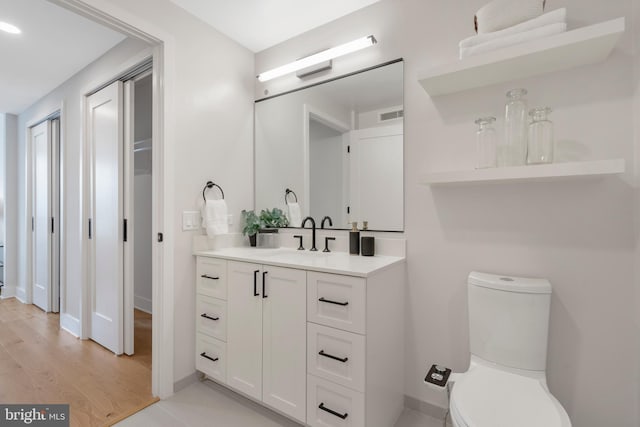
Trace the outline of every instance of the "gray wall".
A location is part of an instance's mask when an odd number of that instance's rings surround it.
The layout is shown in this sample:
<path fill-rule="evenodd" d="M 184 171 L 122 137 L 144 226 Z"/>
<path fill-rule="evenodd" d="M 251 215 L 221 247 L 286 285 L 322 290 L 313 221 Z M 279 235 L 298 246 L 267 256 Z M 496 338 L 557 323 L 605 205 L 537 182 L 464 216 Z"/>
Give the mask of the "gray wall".
<path fill-rule="evenodd" d="M 421 73 L 438 64 L 457 61 L 458 41 L 472 35 L 473 15 L 487 0 L 386 0 L 256 54 L 256 74 L 308 54 L 372 33 L 380 42 L 372 48 L 335 60 L 331 77 L 403 56 L 405 60 L 405 186 L 406 237 L 408 241 L 408 284 L 406 306 L 406 395 L 444 406 L 445 396 L 425 387 L 422 382 L 427 365 L 438 362 L 463 372 L 469 364 L 466 277 L 471 270 L 548 278 L 553 285 L 548 358 L 548 385 L 570 414 L 575 427 L 638 426 L 638 336 L 638 278 L 633 269 L 639 258 L 634 232 L 634 168 L 634 119 L 640 112 L 633 109 L 633 31 L 627 31 L 611 57 L 603 63 L 433 99 L 417 83 Z M 474 119 L 485 114 L 502 115 L 506 91 L 514 87 L 528 88 L 530 105 L 552 106 L 560 160 L 625 158 L 628 171 L 624 176 L 595 180 L 433 189 L 420 184 L 421 173 L 474 168 Z M 548 8 L 567 7 L 570 29 L 623 16 L 631 27 L 632 0 L 549 0 Z M 301 85 L 294 75 L 256 85 L 256 99 L 267 89 L 272 94 Z M 604 364 L 615 368 L 594 380 L 593 371 Z"/>

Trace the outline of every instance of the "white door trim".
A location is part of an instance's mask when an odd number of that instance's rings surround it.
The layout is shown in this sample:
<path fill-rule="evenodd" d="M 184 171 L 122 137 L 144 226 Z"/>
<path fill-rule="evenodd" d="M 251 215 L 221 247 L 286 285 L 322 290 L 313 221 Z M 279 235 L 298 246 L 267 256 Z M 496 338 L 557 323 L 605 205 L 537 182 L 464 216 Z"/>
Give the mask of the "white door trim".
<path fill-rule="evenodd" d="M 344 134 L 351 130 L 351 126 L 347 123 L 343 122 L 318 108 L 309 104 L 303 104 L 303 163 L 304 177 L 303 212 L 303 216 L 310 215 L 310 126 L 310 121 L 312 118 L 333 129 Z"/>
<path fill-rule="evenodd" d="M 137 38 L 152 44 L 151 55 L 153 59 L 153 133 L 154 137 L 153 166 L 154 170 L 152 186 L 153 210 L 152 227 L 154 234 L 163 233 L 164 242 L 154 244 L 152 249 L 153 269 L 152 277 L 153 287 L 152 354 L 152 393 L 161 398 L 165 398 L 173 394 L 174 329 L 173 324 L 174 315 L 173 248 L 173 194 L 170 186 L 166 186 L 164 182 L 173 182 L 174 172 L 173 157 L 175 142 L 175 127 L 173 122 L 175 69 L 174 64 L 176 59 L 174 38 L 170 34 L 151 23 L 142 17 L 133 15 L 129 12 L 106 0 L 51 0 L 52 2 L 82 15 L 94 21 L 115 29 L 131 37 Z M 81 220 L 83 244 L 87 244 L 87 224 Z M 82 218 L 86 218 L 86 200 L 81 200 Z M 85 297 L 87 293 L 85 288 L 82 303 L 83 317 L 87 310 Z M 83 153 L 84 164 L 82 173 L 86 173 L 86 153 Z M 86 326 L 83 318 L 83 335 L 86 337 Z M 108 77 L 101 82 L 108 82 Z M 85 106 L 82 115 L 86 114 Z M 86 259 L 82 264 L 86 267 Z"/>

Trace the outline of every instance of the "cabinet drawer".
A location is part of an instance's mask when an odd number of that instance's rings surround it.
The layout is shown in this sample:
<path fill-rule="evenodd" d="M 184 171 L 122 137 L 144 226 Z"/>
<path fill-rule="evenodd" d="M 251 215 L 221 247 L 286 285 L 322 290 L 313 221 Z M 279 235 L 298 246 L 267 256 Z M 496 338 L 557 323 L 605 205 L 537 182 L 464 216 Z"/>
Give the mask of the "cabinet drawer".
<path fill-rule="evenodd" d="M 225 300 L 227 299 L 227 261 L 218 259 L 203 257 L 197 257 L 197 280 L 196 293 Z"/>
<path fill-rule="evenodd" d="M 221 341 L 203 334 L 198 333 L 196 337 L 196 369 L 212 378 L 224 383 L 226 382 L 226 344 Z"/>
<path fill-rule="evenodd" d="M 313 272 L 309 272 L 307 276 L 307 317 L 309 321 L 361 334 L 365 334 L 365 314 L 366 294 L 365 279 L 353 277 Z"/>
<path fill-rule="evenodd" d="M 309 373 L 353 389 L 364 393 L 365 361 L 365 340 L 364 336 L 324 326 L 308 323 L 307 328 L 307 368 Z"/>
<path fill-rule="evenodd" d="M 308 387 L 307 396 L 307 425 L 315 427 L 365 427 L 364 400 L 364 394 L 316 377 L 312 375 L 308 375 L 307 383 Z"/>
<path fill-rule="evenodd" d="M 226 330 L 227 320 L 226 301 L 202 295 L 196 296 L 196 331 L 226 342 Z"/>

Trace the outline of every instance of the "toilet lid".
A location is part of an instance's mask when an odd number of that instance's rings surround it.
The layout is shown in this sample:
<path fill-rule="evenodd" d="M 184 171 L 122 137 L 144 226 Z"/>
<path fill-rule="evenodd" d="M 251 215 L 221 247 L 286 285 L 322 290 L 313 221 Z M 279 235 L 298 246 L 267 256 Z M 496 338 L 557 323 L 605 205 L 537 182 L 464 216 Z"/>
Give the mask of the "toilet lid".
<path fill-rule="evenodd" d="M 454 385 L 451 398 L 452 414 L 468 427 L 567 427 L 571 425 L 568 416 L 562 407 L 538 380 L 499 370 L 483 367 L 476 367 L 462 376 Z"/>

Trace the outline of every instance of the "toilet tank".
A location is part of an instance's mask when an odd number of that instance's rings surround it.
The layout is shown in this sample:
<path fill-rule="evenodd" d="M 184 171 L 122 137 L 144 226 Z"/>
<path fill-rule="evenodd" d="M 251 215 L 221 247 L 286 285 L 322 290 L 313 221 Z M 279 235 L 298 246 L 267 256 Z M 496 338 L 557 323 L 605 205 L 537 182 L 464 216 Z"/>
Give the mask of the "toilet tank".
<path fill-rule="evenodd" d="M 468 279 L 468 298 L 471 353 L 483 359 L 506 367 L 536 371 L 545 371 L 546 365 L 551 286 L 548 280 L 502 276 L 472 271 Z"/>

